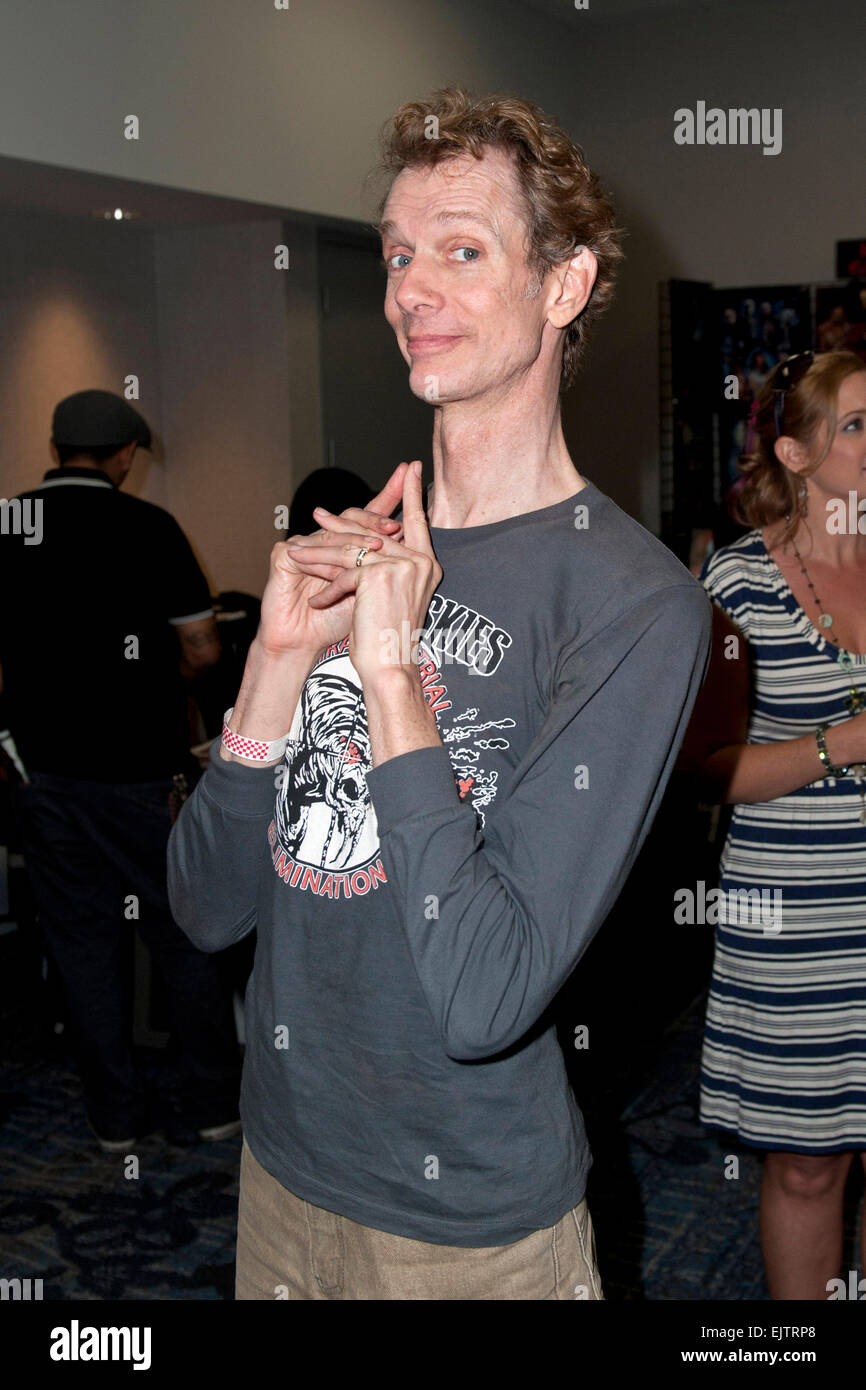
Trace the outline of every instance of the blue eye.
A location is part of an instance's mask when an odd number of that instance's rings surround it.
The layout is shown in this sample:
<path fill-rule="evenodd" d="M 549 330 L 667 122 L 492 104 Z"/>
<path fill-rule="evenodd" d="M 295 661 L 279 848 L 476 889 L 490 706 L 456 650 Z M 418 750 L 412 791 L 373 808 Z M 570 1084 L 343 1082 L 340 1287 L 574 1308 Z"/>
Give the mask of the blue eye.
<path fill-rule="evenodd" d="M 480 252 L 476 248 L 468 247 L 461 247 L 456 249 L 459 251 L 467 251 L 472 253 L 476 257 L 480 256 Z"/>
<path fill-rule="evenodd" d="M 393 261 L 402 258 L 405 260 L 409 259 L 407 253 L 395 253 L 386 263 L 387 268 L 391 269 L 404 268 L 402 267 L 394 267 L 392 264 Z"/>

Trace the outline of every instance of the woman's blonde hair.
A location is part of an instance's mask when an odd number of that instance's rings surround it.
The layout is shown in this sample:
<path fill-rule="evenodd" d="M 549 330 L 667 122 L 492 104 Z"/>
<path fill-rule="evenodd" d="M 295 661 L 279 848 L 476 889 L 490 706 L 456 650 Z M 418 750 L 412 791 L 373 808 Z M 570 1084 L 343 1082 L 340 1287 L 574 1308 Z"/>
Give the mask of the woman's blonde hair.
<path fill-rule="evenodd" d="M 780 540 L 784 543 L 793 536 L 806 513 L 799 480 L 816 472 L 832 448 L 836 425 L 836 402 L 843 380 L 857 372 L 866 372 L 866 363 L 851 351 L 831 351 L 815 355 L 804 375 L 785 392 L 780 434 L 791 437 L 809 449 L 815 444 L 823 425 L 827 426 L 826 443 L 820 457 L 796 475 L 776 457 L 774 447 L 777 437 L 775 392 L 780 386 L 779 374 L 785 364 L 779 363 L 761 389 L 752 408 L 746 443 L 747 451 L 738 462 L 743 477 L 738 487 L 735 508 L 742 523 L 756 529 L 788 517 L 788 523 Z"/>

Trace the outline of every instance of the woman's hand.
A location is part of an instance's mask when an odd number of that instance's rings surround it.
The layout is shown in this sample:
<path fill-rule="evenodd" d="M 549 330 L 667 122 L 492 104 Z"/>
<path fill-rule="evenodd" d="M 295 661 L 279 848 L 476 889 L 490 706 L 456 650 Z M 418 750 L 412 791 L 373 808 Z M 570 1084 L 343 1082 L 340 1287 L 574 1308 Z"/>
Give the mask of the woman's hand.
<path fill-rule="evenodd" d="M 283 655 L 292 651 L 315 657 L 324 647 L 346 638 L 351 628 L 354 594 L 348 592 L 337 602 L 331 602 L 322 608 L 311 601 L 328 589 L 341 568 L 333 563 L 313 563 L 302 566 L 292 559 L 291 552 L 300 543 L 308 553 L 321 550 L 322 561 L 333 547 L 333 531 L 322 530 L 306 537 L 291 537 L 273 547 L 270 558 L 270 573 L 263 597 L 257 644 L 267 655 Z M 370 546 L 370 553 L 382 546 L 384 536 L 392 537 L 395 545 L 404 532 L 401 524 L 390 520 L 390 514 L 400 502 L 407 465 L 401 462 L 381 491 L 364 509 L 350 508 L 338 517 L 328 516 L 329 525 L 340 532 L 345 553 L 350 554 L 352 564 L 362 546 Z"/>

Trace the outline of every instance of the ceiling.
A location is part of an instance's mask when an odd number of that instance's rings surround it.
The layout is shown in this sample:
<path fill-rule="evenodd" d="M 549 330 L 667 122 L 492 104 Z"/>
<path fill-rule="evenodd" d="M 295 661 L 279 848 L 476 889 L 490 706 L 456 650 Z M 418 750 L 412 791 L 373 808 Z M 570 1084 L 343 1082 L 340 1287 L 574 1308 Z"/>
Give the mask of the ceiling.
<path fill-rule="evenodd" d="M 691 9 L 718 4 L 718 0 L 589 0 L 587 13 L 594 20 L 611 20 L 680 9 Z M 526 0 L 532 8 L 560 18 L 564 22 L 570 22 L 575 15 L 575 0 Z"/>

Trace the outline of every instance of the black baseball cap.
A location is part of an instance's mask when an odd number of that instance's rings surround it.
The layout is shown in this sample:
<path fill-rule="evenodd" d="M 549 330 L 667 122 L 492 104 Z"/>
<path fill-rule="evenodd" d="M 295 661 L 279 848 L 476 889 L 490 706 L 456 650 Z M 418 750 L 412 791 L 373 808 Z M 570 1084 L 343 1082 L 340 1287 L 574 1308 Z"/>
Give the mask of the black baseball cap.
<path fill-rule="evenodd" d="M 151 431 L 146 421 L 127 401 L 112 392 L 94 389 L 78 392 L 62 400 L 55 408 L 52 421 L 52 443 L 83 448 L 116 445 L 118 449 L 134 440 L 144 449 L 151 449 Z"/>

